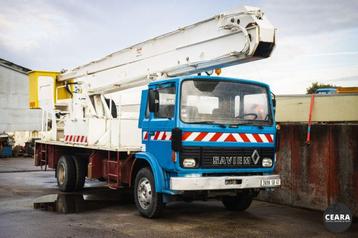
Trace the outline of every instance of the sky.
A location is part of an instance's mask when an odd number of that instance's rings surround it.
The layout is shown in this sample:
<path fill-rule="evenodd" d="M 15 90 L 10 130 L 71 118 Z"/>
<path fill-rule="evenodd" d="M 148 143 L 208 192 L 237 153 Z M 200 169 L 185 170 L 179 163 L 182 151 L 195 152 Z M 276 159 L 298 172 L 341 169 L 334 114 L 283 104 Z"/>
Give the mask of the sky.
<path fill-rule="evenodd" d="M 240 1 L 228 0 L 164 0 L 160 1 L 138 0 L 0 0 L 0 57 L 33 70 L 44 70 L 59 71 L 63 69 L 70 69 L 103 57 L 111 53 L 143 41 L 212 16 L 229 9 L 245 5 L 258 6 L 277 29 L 277 45 L 271 57 L 266 59 L 223 69 L 223 75 L 233 77 L 255 80 L 268 83 L 275 94 L 303 94 L 312 82 L 328 83 L 340 86 L 358 86 L 358 1 L 316 0 L 265 0 Z"/>

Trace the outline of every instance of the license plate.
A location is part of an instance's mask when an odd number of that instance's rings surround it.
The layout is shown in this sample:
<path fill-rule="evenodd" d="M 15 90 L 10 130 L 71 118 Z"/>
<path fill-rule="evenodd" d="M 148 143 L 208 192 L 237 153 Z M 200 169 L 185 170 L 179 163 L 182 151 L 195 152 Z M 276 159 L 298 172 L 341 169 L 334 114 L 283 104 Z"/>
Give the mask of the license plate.
<path fill-rule="evenodd" d="M 264 187 L 270 187 L 277 186 L 281 185 L 281 180 L 279 179 L 264 179 L 266 180 L 261 180 L 261 186 Z"/>
<path fill-rule="evenodd" d="M 242 180 L 240 179 L 229 179 L 225 180 L 225 185 L 229 185 L 240 184 L 242 183 Z"/>

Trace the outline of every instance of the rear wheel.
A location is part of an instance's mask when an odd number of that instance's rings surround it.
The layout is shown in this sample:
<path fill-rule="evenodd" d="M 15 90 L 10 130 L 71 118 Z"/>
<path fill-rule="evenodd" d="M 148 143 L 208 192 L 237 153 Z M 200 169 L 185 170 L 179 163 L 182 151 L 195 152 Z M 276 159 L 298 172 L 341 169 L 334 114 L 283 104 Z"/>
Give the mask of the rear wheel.
<path fill-rule="evenodd" d="M 87 161 L 86 159 L 73 156 L 72 156 L 74 163 L 76 172 L 75 191 L 78 191 L 84 188 L 85 178 L 87 174 Z"/>
<path fill-rule="evenodd" d="M 58 162 L 56 170 L 56 176 L 59 189 L 64 192 L 70 192 L 74 190 L 75 189 L 76 179 L 76 174 L 75 165 L 73 160 L 72 157 L 68 156 L 61 156 Z"/>
<path fill-rule="evenodd" d="M 136 206 L 140 213 L 142 215 L 149 218 L 153 218 L 158 217 L 163 207 L 162 197 L 161 194 L 155 191 L 155 187 L 154 176 L 149 168 L 142 168 L 137 174 L 136 176 L 134 190 L 134 198 Z"/>
<path fill-rule="evenodd" d="M 222 202 L 226 209 L 234 211 L 243 211 L 250 207 L 253 197 L 250 193 L 246 192 L 243 193 L 241 193 L 236 196 L 225 196 L 222 198 Z"/>

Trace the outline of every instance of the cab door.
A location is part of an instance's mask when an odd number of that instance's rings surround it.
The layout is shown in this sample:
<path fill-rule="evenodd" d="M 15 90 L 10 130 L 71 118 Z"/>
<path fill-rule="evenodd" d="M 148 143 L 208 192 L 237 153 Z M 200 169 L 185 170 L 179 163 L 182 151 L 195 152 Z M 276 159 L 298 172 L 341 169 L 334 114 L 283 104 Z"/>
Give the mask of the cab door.
<path fill-rule="evenodd" d="M 148 127 L 145 128 L 148 130 L 147 143 L 147 147 L 146 151 L 150 153 L 155 156 L 159 163 L 163 168 L 170 169 L 174 169 L 174 164 L 171 160 L 172 149 L 171 148 L 171 134 L 172 130 L 175 126 L 176 96 L 176 85 L 173 83 L 168 83 L 170 84 L 159 85 L 155 88 L 149 90 L 157 90 L 159 102 L 159 106 L 157 112 L 151 112 L 149 116 Z"/>

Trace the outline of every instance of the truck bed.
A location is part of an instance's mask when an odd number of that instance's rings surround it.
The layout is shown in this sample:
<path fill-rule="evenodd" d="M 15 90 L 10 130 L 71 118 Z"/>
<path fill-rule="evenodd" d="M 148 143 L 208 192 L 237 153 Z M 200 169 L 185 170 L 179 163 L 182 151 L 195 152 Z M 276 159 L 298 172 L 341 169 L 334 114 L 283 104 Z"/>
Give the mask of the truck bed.
<path fill-rule="evenodd" d="M 142 147 L 116 147 L 118 148 L 104 146 L 86 145 L 77 144 L 71 143 L 67 143 L 60 141 L 51 141 L 39 140 L 35 142 L 38 143 L 52 145 L 64 146 L 78 148 L 101 150 L 105 151 L 124 152 L 138 152 L 142 151 Z"/>

